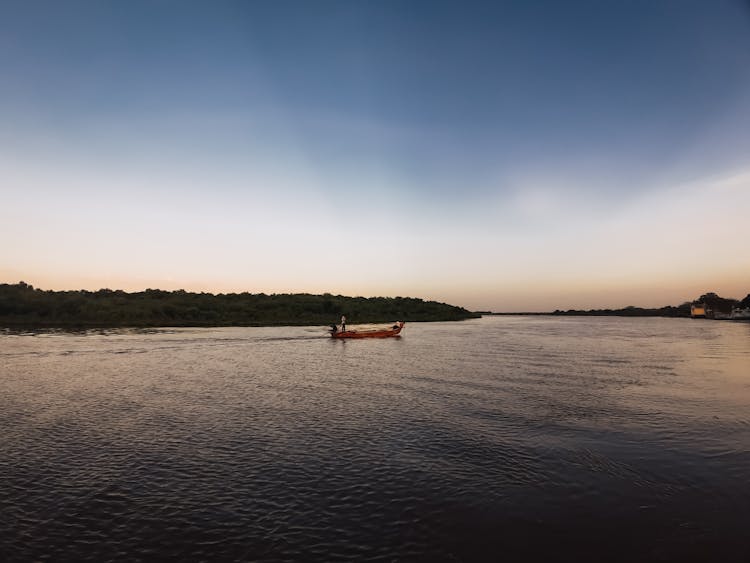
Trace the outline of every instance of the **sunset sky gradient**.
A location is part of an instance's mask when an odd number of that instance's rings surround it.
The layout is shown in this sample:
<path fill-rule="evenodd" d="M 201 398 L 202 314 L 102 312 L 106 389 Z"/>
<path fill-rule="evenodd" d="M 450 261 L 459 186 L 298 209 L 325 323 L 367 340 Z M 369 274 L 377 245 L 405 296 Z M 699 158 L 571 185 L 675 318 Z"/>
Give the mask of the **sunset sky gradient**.
<path fill-rule="evenodd" d="M 298 292 L 423 297 L 481 310 L 516 311 L 678 304 L 708 291 L 742 299 L 750 290 L 750 4 L 741 1 L 405 2 L 388 1 L 288 2 L 45 2 L 31 0 L 0 4 L 0 282 L 24 281 L 46 289 L 183 289 L 203 291 Z"/>

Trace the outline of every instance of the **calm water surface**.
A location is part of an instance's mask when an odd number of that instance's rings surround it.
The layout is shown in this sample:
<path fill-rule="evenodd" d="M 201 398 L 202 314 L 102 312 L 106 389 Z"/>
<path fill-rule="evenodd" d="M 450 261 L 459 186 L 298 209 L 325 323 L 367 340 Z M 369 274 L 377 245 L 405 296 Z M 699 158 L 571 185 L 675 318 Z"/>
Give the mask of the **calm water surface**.
<path fill-rule="evenodd" d="M 68 333 L 0 333 L 0 560 L 179 560 L 546 561 L 749 561 L 750 552 L 750 323 L 665 319 L 494 317 L 458 323 L 407 324 L 402 338 L 342 342 L 325 338 L 324 328 L 238 328 Z"/>

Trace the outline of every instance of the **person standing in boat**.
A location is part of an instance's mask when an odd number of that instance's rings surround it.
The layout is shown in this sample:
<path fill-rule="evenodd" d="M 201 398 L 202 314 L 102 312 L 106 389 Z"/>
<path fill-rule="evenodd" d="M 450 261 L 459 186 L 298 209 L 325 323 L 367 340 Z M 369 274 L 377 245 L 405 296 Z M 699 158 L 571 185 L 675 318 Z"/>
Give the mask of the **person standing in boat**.
<path fill-rule="evenodd" d="M 344 332 L 346 331 L 346 317 L 343 315 L 342 314 L 341 320 L 341 324 L 342 326 L 341 331 Z"/>

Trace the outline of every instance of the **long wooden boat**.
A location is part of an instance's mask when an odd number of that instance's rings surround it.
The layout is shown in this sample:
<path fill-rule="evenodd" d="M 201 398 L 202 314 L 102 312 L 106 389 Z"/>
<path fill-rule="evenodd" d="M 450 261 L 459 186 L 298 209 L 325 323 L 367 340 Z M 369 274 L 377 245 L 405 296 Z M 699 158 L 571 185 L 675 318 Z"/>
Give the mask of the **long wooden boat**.
<path fill-rule="evenodd" d="M 406 323 L 400 321 L 388 329 L 349 330 L 341 331 L 331 329 L 330 333 L 333 338 L 381 338 L 398 336 Z"/>

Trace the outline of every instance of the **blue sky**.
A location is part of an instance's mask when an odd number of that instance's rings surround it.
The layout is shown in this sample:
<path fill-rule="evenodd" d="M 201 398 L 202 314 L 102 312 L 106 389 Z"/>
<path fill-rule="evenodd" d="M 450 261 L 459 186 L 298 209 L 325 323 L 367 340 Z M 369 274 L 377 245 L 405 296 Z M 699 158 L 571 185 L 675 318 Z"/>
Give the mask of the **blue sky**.
<path fill-rule="evenodd" d="M 750 220 L 750 6 L 745 2 L 231 2 L 29 2 L 0 4 L 0 217 L 0 278 L 53 288 L 154 287 L 228 291 L 325 291 L 355 295 L 414 295 L 484 309 L 511 310 L 677 303 L 711 289 L 741 297 L 750 290 Z"/>

